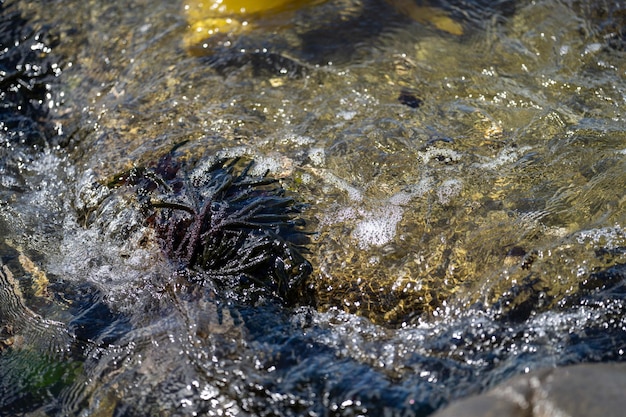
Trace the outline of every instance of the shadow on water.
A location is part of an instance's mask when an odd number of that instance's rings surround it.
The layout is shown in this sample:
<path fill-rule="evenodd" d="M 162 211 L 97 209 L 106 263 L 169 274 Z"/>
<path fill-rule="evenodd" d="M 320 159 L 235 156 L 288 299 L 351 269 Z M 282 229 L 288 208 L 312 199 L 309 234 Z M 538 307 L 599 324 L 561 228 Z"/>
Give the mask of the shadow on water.
<path fill-rule="evenodd" d="M 136 1 L 130 9 L 118 4 L 65 3 L 75 9 L 76 23 L 44 6 L 2 2 L 0 71 L 0 415 L 150 416 L 159 415 L 351 416 L 426 416 L 454 399 L 478 393 L 512 376 L 537 369 L 579 363 L 623 360 L 626 343 L 626 240 L 623 190 L 626 139 L 620 107 L 626 90 L 618 72 L 624 69 L 624 7 L 596 7 L 577 2 L 480 1 L 430 2 L 431 21 L 412 20 L 401 2 L 330 2 L 295 15 L 295 27 L 263 37 L 258 31 L 212 50 L 210 56 L 189 56 L 179 42 L 186 28 L 178 5 Z M 442 16 L 462 26 L 462 36 L 439 30 L 434 19 Z"/>

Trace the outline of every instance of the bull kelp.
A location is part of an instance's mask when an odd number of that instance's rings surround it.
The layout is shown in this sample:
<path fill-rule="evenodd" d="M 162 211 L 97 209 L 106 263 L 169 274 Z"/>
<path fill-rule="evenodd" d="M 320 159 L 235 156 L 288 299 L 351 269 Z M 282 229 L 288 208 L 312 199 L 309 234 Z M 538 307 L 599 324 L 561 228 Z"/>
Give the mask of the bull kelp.
<path fill-rule="evenodd" d="M 51 9 L 48 2 L 3 2 L 2 18 L 17 24 L 0 26 L 18 35 L 2 65 L 19 75 L 4 83 L 11 121 L 1 134 L 0 229 L 0 413 L 31 415 L 411 415 L 426 416 L 447 403 L 534 369 L 575 363 L 623 360 L 626 323 L 624 200 L 626 137 L 623 108 L 625 99 L 624 4 L 550 0 L 394 2 L 368 0 L 280 3 L 249 15 L 250 29 L 187 42 L 194 29 L 183 2 L 85 2 L 62 0 Z M 23 128 L 35 140 L 19 140 Z M 32 104 L 22 114 L 15 102 Z"/>

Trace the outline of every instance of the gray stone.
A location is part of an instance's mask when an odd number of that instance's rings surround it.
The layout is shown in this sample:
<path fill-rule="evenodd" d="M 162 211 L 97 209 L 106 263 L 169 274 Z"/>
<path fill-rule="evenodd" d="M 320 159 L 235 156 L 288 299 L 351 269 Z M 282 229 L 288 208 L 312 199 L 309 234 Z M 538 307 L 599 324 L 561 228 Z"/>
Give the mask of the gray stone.
<path fill-rule="evenodd" d="M 457 401 L 436 413 L 432 417 L 496 417 L 601 417 L 623 416 L 626 412 L 626 364 L 616 363 L 605 363 L 601 364 L 584 364 L 534 372 L 523 376 L 516 377 L 497 386 L 488 392 Z"/>

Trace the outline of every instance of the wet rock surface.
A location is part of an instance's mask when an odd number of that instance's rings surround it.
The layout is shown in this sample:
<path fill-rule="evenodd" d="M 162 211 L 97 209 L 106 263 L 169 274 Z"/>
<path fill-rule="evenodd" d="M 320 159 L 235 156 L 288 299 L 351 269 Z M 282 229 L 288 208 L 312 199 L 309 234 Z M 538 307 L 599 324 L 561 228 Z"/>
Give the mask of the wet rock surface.
<path fill-rule="evenodd" d="M 539 417 L 558 416 L 579 417 L 622 416 L 626 407 L 626 399 L 623 395 L 623 389 L 626 383 L 626 365 L 617 363 L 588 364 L 569 366 L 530 373 L 500 384 L 486 393 L 459 401 L 434 414 L 433 417 Z"/>

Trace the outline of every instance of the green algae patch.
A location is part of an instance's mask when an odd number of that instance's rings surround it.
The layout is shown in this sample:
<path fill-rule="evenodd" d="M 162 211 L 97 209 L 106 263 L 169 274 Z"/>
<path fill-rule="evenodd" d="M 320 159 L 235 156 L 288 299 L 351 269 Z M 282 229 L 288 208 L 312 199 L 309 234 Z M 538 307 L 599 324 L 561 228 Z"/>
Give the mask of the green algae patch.
<path fill-rule="evenodd" d="M 3 397 L 0 401 L 0 408 L 9 409 L 17 413 L 20 409 L 28 410 L 37 404 L 44 404 L 55 398 L 74 383 L 83 370 L 82 362 L 80 362 L 47 356 L 36 350 L 14 348 L 0 353 L 0 363 L 3 373 L 0 383 L 0 388 L 3 393 Z"/>

